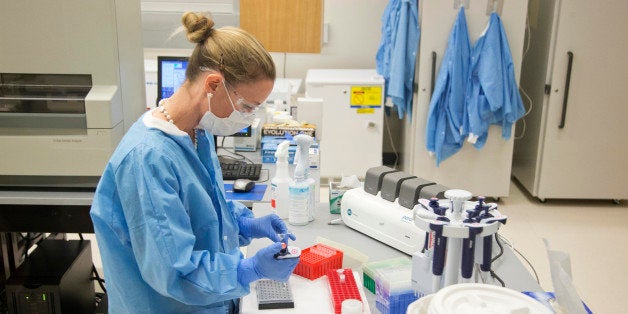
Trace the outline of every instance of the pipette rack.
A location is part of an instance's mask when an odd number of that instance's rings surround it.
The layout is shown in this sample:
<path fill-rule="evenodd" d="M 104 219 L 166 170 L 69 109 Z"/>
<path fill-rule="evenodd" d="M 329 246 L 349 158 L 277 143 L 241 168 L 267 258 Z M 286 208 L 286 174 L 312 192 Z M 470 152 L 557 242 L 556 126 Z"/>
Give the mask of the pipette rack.
<path fill-rule="evenodd" d="M 414 222 L 416 226 L 435 237 L 437 243 L 439 236 L 446 245 L 446 257 L 442 256 L 440 263 L 444 262 L 444 271 L 441 263 L 439 275 L 434 274 L 432 287 L 428 289 L 423 286 L 418 292 L 424 294 L 436 293 L 440 288 L 462 282 L 472 282 L 473 264 L 481 264 L 481 275 L 484 280 L 490 270 L 492 245 L 488 245 L 485 252 L 482 244 L 484 238 L 491 239 L 501 225 L 506 223 L 507 217 L 499 212 L 495 203 L 484 203 L 484 197 L 479 196 L 477 201 L 470 201 L 472 193 L 462 190 L 446 190 L 445 195 L 446 199 L 418 199 L 419 205 L 414 207 Z M 414 273 L 422 271 L 415 267 L 412 278 L 426 278 Z M 434 263 L 438 254 L 434 251 L 433 255 Z M 431 267 L 433 273 L 436 263 Z"/>

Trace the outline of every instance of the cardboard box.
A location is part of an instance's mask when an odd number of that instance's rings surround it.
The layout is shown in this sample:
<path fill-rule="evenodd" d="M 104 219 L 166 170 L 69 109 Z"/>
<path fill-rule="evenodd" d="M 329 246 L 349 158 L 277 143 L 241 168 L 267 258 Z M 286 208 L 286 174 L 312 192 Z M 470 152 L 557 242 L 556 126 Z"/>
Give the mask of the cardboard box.
<path fill-rule="evenodd" d="M 262 128 L 262 136 L 283 136 L 287 133 L 293 136 L 300 134 L 305 134 L 316 138 L 316 126 L 312 124 L 301 124 L 300 126 L 296 126 L 285 124 L 265 123 Z"/>
<path fill-rule="evenodd" d="M 340 214 L 342 197 L 347 190 L 354 189 L 351 187 L 339 187 L 340 183 L 338 182 L 329 182 L 329 195 L 330 213 L 335 214 Z"/>

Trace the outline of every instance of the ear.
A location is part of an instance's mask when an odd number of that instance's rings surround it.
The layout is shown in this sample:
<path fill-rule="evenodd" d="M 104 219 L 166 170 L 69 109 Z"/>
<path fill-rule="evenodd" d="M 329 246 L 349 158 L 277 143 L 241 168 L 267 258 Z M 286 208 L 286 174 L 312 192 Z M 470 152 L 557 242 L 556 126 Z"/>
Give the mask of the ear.
<path fill-rule="evenodd" d="M 223 76 L 218 73 L 211 73 L 205 78 L 204 85 L 204 89 L 205 93 L 209 93 L 213 94 L 218 86 L 222 81 L 223 80 Z"/>

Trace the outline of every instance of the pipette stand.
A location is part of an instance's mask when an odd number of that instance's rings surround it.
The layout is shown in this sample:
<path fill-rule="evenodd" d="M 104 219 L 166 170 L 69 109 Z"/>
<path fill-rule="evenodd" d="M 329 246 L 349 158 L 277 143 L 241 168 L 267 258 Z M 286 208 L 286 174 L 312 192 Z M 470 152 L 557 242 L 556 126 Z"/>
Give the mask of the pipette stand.
<path fill-rule="evenodd" d="M 412 278 L 433 278 L 432 291 L 416 291 L 420 294 L 436 293 L 442 287 L 464 282 L 472 282 L 483 279 L 473 278 L 475 263 L 480 264 L 484 277 L 490 270 L 492 254 L 492 246 L 483 240 L 487 237 L 492 241 L 492 237 L 498 230 L 501 224 L 506 224 L 507 217 L 501 214 L 497 209 L 497 204 L 493 203 L 485 204 L 483 197 L 478 197 L 476 201 L 470 201 L 472 193 L 462 190 L 446 190 L 445 195 L 446 199 L 419 199 L 419 204 L 414 207 L 414 222 L 417 227 L 434 237 L 435 247 L 439 244 L 446 245 L 446 254 L 434 248 L 434 252 L 430 255 L 432 259 L 431 274 L 414 274 L 414 272 L 426 272 L 425 268 L 414 267 Z M 441 264 L 444 260 L 444 271 Z M 483 249 L 487 249 L 486 255 Z"/>

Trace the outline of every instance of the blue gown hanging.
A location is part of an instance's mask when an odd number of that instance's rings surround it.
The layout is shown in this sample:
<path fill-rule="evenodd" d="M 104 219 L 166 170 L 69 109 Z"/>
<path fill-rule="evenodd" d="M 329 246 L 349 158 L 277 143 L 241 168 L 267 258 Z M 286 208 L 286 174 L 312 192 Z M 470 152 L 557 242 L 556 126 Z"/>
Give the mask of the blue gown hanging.
<path fill-rule="evenodd" d="M 411 115 L 415 63 L 420 33 L 418 21 L 418 0 L 391 0 L 387 6 L 382 17 L 382 37 L 376 56 L 377 72 L 385 78 L 385 97 L 390 98 L 397 109 L 399 118 L 403 118 L 404 114 Z"/>
<path fill-rule="evenodd" d="M 466 85 L 468 81 L 470 50 L 471 50 L 464 9 L 461 7 L 449 38 L 447 49 L 443 58 L 430 104 L 427 123 L 426 142 L 427 150 L 435 155 L 437 164 L 454 154 L 462 147 L 466 134 L 465 115 L 465 99 Z"/>
<path fill-rule="evenodd" d="M 525 111 L 515 78 L 515 72 L 512 58 L 506 35 L 500 18 L 497 13 L 493 12 L 490 17 L 489 25 L 482 36 L 478 39 L 472 52 L 469 82 L 467 86 L 467 115 L 469 130 L 468 140 L 478 149 L 482 148 L 486 142 L 490 124 L 502 125 L 502 137 L 506 140 L 510 138 L 513 124 L 524 115 Z"/>

